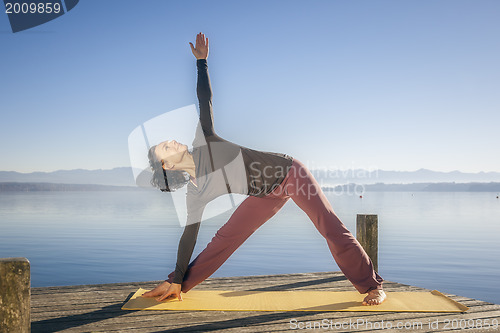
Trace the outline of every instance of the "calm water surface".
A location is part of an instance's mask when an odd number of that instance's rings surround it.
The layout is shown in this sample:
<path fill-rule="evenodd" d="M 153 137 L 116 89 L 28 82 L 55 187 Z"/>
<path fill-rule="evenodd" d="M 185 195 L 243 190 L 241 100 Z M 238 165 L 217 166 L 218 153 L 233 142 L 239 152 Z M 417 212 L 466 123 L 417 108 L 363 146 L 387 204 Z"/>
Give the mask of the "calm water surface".
<path fill-rule="evenodd" d="M 152 191 L 102 192 L 20 192 L 0 194 L 0 257 L 27 257 L 31 263 L 32 287 L 159 280 L 165 278 L 175 267 L 178 241 L 183 229 L 177 221 L 175 211 L 168 194 Z M 350 230 L 355 233 L 356 213 L 379 214 L 379 274 L 388 280 L 461 295 L 500 304 L 500 241 L 500 199 L 496 199 L 496 193 L 470 193 L 460 192 L 446 193 L 367 192 L 362 199 L 354 195 L 327 193 L 334 210 Z M 212 277 L 275 274 L 339 270 L 328 249 L 326 242 L 301 210 L 290 201 L 279 213 L 254 233 Z M 231 212 L 203 222 L 192 259 L 203 250 L 220 226 L 226 222 Z"/>

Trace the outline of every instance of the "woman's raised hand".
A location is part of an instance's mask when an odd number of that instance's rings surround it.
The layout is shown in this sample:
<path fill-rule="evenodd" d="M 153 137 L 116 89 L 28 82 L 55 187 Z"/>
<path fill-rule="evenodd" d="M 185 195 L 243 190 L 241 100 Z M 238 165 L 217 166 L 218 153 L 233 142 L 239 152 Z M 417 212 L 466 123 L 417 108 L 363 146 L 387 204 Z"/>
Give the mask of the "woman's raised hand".
<path fill-rule="evenodd" d="M 206 36 L 200 32 L 196 37 L 196 43 L 195 47 L 190 41 L 189 43 L 193 54 L 196 58 L 197 59 L 207 59 L 209 51 L 209 43 L 208 38 L 204 37 Z"/>

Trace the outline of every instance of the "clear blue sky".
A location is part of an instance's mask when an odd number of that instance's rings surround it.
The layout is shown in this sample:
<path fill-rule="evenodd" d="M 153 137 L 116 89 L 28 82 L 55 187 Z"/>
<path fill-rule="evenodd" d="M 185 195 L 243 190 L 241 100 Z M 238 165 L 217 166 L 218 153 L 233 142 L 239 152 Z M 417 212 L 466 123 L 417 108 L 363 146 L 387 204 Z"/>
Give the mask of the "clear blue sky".
<path fill-rule="evenodd" d="M 0 65 L 0 102 L 1 122 L 0 169 L 24 172 L 66 169 L 106 169 L 129 165 L 127 137 L 136 126 L 162 113 L 197 102 L 195 61 L 188 44 L 202 30 L 210 40 L 209 68 L 213 87 L 216 130 L 223 138 L 254 149 L 287 153 L 311 165 L 345 169 L 356 167 L 407 170 L 425 168 L 442 171 L 500 171 L 499 136 L 500 110 L 500 1 L 471 0 L 409 1 L 247 1 L 83 0 L 71 11 L 59 18 L 24 32 L 12 34 L 6 13 L 0 14 L 0 38 L 2 54 Z"/>

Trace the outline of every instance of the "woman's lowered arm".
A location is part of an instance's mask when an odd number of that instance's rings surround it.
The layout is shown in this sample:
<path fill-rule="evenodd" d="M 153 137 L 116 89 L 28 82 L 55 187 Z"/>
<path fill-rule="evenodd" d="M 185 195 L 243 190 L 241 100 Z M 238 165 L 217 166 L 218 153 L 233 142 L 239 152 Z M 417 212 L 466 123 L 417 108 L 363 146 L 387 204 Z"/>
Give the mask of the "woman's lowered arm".
<path fill-rule="evenodd" d="M 183 234 L 180 239 L 178 248 L 177 259 L 174 278 L 172 283 L 182 284 L 183 280 L 189 264 L 196 242 L 200 226 L 200 222 L 195 222 L 197 223 L 192 223 L 185 226 Z"/>

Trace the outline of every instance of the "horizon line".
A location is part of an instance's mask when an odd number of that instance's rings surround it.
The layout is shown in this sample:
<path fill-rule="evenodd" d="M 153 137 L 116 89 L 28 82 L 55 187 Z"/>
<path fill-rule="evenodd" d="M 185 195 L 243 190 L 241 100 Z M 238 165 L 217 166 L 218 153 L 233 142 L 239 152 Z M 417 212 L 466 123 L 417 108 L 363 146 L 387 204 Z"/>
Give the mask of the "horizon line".
<path fill-rule="evenodd" d="M 452 173 L 456 172 L 469 174 L 490 173 L 500 173 L 500 171 L 477 171 L 473 172 L 467 171 L 463 171 L 456 169 L 449 171 L 441 171 L 425 168 L 420 168 L 413 170 L 405 170 L 383 169 L 379 168 L 375 169 L 360 168 L 356 168 L 340 169 L 342 168 L 331 169 L 324 167 L 319 167 L 315 168 L 310 168 L 310 170 L 315 171 L 345 171 L 352 170 L 354 171 L 359 170 L 371 172 L 381 171 L 398 172 L 408 172 L 429 171 L 439 173 Z M 126 168 L 133 169 L 129 166 L 118 166 L 108 169 L 99 168 L 95 169 L 85 169 L 81 168 L 69 169 L 58 169 L 51 171 L 30 171 L 26 172 L 13 170 L 0 170 L 0 172 L 14 172 L 23 174 L 38 173 L 50 173 L 64 171 L 110 171 L 116 169 L 122 169 Z"/>

